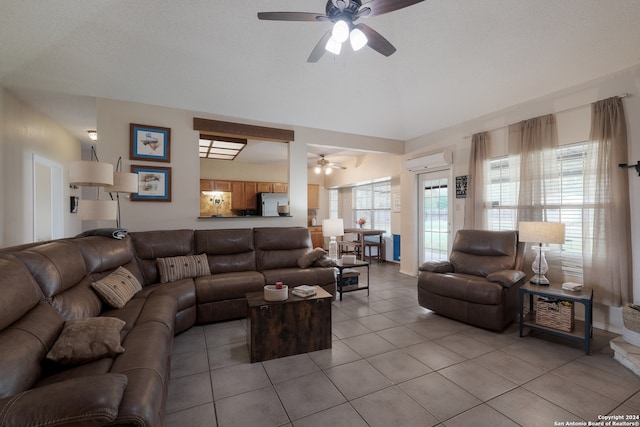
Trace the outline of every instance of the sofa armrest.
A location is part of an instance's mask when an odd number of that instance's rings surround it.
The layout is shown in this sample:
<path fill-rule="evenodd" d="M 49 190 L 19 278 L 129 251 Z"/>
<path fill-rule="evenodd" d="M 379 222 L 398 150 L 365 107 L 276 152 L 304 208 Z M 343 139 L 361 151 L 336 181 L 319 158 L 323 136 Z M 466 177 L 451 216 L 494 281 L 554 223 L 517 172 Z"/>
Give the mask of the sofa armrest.
<path fill-rule="evenodd" d="M 490 281 L 499 283 L 505 287 L 510 287 L 517 283 L 526 276 L 524 272 L 517 270 L 502 270 L 488 275 L 486 278 Z"/>
<path fill-rule="evenodd" d="M 28 390 L 13 396 L 0 399 L 0 425 L 9 427 L 30 425 L 51 426 L 102 426 L 111 422 L 116 419 L 123 393 L 128 381 L 126 375 L 109 373 L 75 378 Z"/>
<path fill-rule="evenodd" d="M 433 261 L 429 262 L 425 262 L 419 266 L 419 271 L 426 271 L 438 273 L 451 273 L 454 271 L 453 266 L 449 261 Z"/>

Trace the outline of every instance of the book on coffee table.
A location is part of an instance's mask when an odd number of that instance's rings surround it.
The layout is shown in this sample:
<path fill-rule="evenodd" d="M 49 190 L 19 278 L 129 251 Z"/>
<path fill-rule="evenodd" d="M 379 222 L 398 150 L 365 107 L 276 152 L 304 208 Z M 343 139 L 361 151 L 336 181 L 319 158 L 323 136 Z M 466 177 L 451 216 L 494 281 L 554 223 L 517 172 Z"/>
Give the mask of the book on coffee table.
<path fill-rule="evenodd" d="M 292 290 L 292 294 L 301 297 L 307 297 L 312 296 L 316 294 L 316 290 L 315 287 L 307 285 L 301 285 L 296 287 Z"/>

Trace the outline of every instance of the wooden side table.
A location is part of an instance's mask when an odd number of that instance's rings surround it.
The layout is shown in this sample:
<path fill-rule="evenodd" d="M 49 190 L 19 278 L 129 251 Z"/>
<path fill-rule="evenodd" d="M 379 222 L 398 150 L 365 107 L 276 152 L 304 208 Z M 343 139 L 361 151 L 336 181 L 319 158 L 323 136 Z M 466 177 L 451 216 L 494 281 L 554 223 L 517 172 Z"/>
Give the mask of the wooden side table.
<path fill-rule="evenodd" d="M 589 287 L 583 287 L 581 291 L 574 292 L 562 289 L 560 285 L 553 283 L 547 286 L 543 286 L 527 283 L 519 289 L 519 308 L 520 330 L 520 337 L 522 337 L 524 328 L 541 331 L 547 333 L 583 342 L 586 356 L 590 354 L 590 345 L 593 334 L 593 289 Z M 585 316 L 584 327 L 580 328 L 582 322 L 578 321 L 575 322 L 574 330 L 570 331 L 563 331 L 536 324 L 535 312 L 533 308 L 533 302 L 534 296 L 552 297 L 564 301 L 583 304 L 585 308 Z M 529 312 L 525 317 L 524 313 L 524 297 L 529 295 Z"/>
<path fill-rule="evenodd" d="M 254 292 L 246 294 L 248 309 L 247 342 L 250 352 L 251 363 L 330 348 L 332 344 L 331 333 L 331 295 L 320 287 L 316 285 L 316 295 L 305 298 L 294 296 L 290 287 L 287 301 L 272 302 L 264 301 L 264 292 Z"/>

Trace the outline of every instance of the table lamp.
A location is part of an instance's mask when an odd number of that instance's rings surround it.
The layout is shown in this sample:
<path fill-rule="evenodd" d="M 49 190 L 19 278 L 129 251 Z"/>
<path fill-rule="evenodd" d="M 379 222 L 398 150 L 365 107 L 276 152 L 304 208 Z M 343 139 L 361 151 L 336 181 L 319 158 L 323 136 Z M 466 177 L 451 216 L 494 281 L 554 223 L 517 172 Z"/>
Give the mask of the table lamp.
<path fill-rule="evenodd" d="M 565 224 L 561 223 L 547 222 L 519 222 L 519 240 L 523 242 L 532 242 L 539 243 L 539 250 L 532 265 L 532 269 L 535 274 L 529 282 L 537 285 L 549 285 L 549 280 L 544 276 L 548 271 L 548 265 L 542 249 L 542 244 L 563 244 L 565 241 Z"/>
<path fill-rule="evenodd" d="M 338 256 L 338 245 L 336 240 L 336 236 L 344 236 L 344 229 L 343 218 L 337 219 L 327 219 L 323 220 L 322 224 L 323 230 L 323 236 L 330 237 L 328 256 L 330 258 L 337 260 Z"/>

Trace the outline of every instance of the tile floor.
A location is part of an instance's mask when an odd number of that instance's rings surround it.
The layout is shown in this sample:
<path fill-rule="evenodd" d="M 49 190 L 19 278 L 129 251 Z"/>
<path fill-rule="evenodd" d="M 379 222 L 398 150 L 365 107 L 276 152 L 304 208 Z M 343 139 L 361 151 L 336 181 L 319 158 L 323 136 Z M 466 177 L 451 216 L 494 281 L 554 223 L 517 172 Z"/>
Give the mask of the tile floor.
<path fill-rule="evenodd" d="M 397 265 L 387 263 L 371 265 L 372 290 L 369 297 L 362 291 L 345 294 L 342 302 L 336 301 L 332 305 L 333 339 L 332 349 L 251 364 L 245 341 L 245 320 L 239 320 L 194 327 L 175 338 L 172 360 L 171 380 L 165 418 L 165 426 L 291 426 L 300 427 L 323 426 L 339 427 L 344 426 L 546 426 L 585 425 L 607 415 L 640 415 L 640 379 L 613 360 L 608 341 L 616 335 L 600 330 L 595 330 L 592 355 L 586 357 L 579 343 L 541 334 L 519 338 L 517 323 L 502 333 L 495 333 L 443 318 L 417 305 L 416 278 L 400 274 Z"/>

